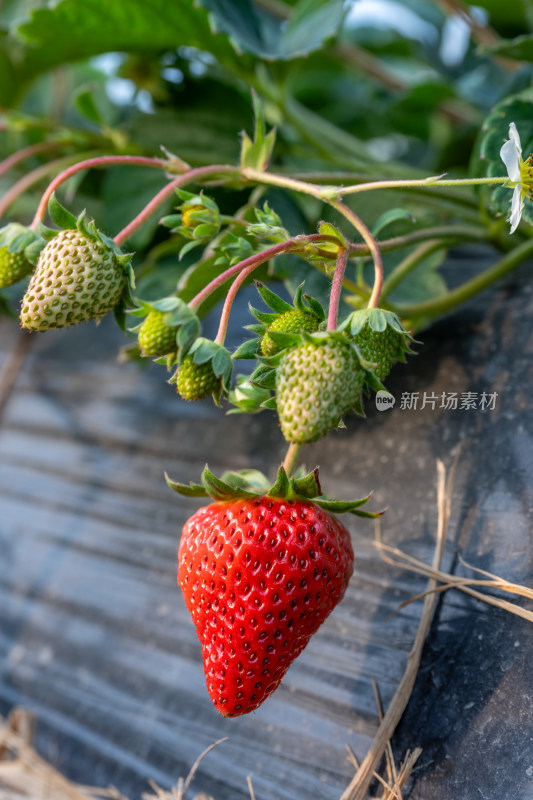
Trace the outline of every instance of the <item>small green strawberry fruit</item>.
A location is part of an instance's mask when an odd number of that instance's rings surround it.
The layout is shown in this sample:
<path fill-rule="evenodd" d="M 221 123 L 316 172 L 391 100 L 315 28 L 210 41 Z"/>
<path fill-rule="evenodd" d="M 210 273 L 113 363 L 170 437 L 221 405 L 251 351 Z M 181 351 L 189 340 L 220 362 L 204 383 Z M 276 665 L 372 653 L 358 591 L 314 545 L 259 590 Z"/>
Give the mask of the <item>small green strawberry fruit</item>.
<path fill-rule="evenodd" d="M 320 320 L 312 311 L 305 311 L 295 308 L 285 312 L 277 317 L 268 328 L 261 340 L 261 354 L 267 358 L 279 352 L 280 348 L 273 340 L 269 334 L 272 332 L 289 333 L 300 333 L 302 330 L 311 333 L 317 330 L 320 324 Z"/>
<path fill-rule="evenodd" d="M 4 288 L 14 284 L 31 274 L 36 267 L 28 261 L 23 252 L 11 253 L 7 246 L 0 247 L 0 288 Z"/>
<path fill-rule="evenodd" d="M 250 311 L 259 323 L 246 327 L 260 338 L 247 340 L 233 354 L 233 359 L 265 357 L 269 358 L 281 351 L 282 347 L 270 334 L 298 334 L 303 331 L 311 333 L 319 330 L 325 318 L 325 311 L 319 302 L 313 298 L 303 294 L 303 283 L 298 287 L 292 305 L 284 300 L 262 283 L 256 282 L 257 289 L 265 304 L 270 308 L 272 312 L 264 312 L 250 306 Z"/>
<path fill-rule="evenodd" d="M 365 384 L 367 373 L 356 349 L 346 336 L 337 332 L 330 332 L 322 334 L 302 334 L 302 343 L 295 347 L 283 350 L 276 371 L 276 404 L 283 435 L 288 442 L 295 443 L 313 442 L 340 425 L 344 415 L 351 409 L 359 409 L 361 405 L 361 393 Z"/>
<path fill-rule="evenodd" d="M 353 340 L 364 359 L 373 364 L 372 370 L 380 381 L 385 379 L 396 361 L 405 361 L 405 353 L 413 353 L 408 343 L 412 338 L 404 329 L 397 315 L 391 311 L 377 308 L 359 310 L 351 314 L 341 327 Z"/>
<path fill-rule="evenodd" d="M 92 225 L 89 230 L 80 224 L 78 228 L 59 231 L 42 250 L 28 288 L 22 300 L 21 326 L 33 331 L 40 331 L 68 326 L 92 319 L 99 319 L 112 310 L 122 301 L 128 282 L 125 267 L 131 256 L 125 256 L 108 240 L 104 241 Z"/>
<path fill-rule="evenodd" d="M 217 394 L 220 390 L 221 379 L 215 375 L 212 364 L 210 361 L 199 364 L 195 362 L 192 355 L 186 355 L 178 370 L 177 377 L 177 391 L 182 398 L 189 401 L 196 401 L 207 397 L 212 394 Z"/>
<path fill-rule="evenodd" d="M 138 341 L 141 352 L 145 356 L 163 356 L 176 351 L 176 333 L 178 326 L 169 326 L 164 322 L 165 313 L 156 309 L 152 309 L 148 314 L 139 329 L 138 334 Z"/>
<path fill-rule="evenodd" d="M 128 310 L 128 314 L 141 320 L 137 325 L 127 329 L 131 332 L 137 334 L 138 352 L 141 357 L 154 357 L 158 364 L 166 364 L 167 369 L 171 369 L 178 359 L 178 353 L 185 355 L 190 347 L 199 338 L 201 328 L 199 320 L 194 311 L 190 309 L 186 302 L 176 295 L 171 295 L 148 302 L 135 297 L 136 306 Z"/>
<path fill-rule="evenodd" d="M 177 384 L 177 391 L 184 399 L 194 401 L 202 399 L 211 394 L 216 404 L 219 405 L 221 396 L 227 396 L 230 387 L 233 365 L 231 355 L 223 345 L 199 336 L 186 351 L 181 350 L 178 359 L 178 369 L 169 382 Z"/>

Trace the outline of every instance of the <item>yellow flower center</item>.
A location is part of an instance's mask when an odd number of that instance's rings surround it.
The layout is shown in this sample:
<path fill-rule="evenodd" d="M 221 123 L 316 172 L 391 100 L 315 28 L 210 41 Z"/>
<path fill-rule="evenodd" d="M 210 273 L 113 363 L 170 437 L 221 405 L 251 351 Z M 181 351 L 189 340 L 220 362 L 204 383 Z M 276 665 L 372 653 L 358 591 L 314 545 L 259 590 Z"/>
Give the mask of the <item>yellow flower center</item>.
<path fill-rule="evenodd" d="M 526 161 L 520 161 L 521 194 L 526 197 L 533 201 L 533 154 L 531 154 Z"/>

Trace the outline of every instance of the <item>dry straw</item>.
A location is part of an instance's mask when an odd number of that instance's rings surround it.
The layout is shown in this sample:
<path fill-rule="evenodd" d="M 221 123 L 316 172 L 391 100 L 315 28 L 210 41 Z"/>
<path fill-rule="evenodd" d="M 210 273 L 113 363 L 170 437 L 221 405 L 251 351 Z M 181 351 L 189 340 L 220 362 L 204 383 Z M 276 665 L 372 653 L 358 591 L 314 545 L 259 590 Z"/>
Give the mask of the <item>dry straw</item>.
<path fill-rule="evenodd" d="M 500 597 L 488 594 L 486 590 L 497 591 L 533 600 L 533 589 L 512 583 L 468 564 L 461 558 L 461 564 L 483 578 L 456 577 L 440 569 L 450 514 L 455 462 L 447 479 L 443 462 L 437 461 L 437 494 L 438 520 L 435 550 L 431 566 L 382 541 L 378 521 L 375 544 L 383 560 L 390 564 L 428 577 L 428 584 L 425 592 L 403 603 L 401 607 L 422 597 L 424 601 L 420 621 L 404 674 L 387 710 L 383 712 L 378 686 L 373 684 L 380 723 L 368 753 L 360 765 L 349 747 L 347 755 L 357 771 L 339 800 L 367 800 L 369 786 L 374 778 L 381 789 L 380 800 L 402 800 L 404 788 L 422 752 L 418 746 L 407 752 L 401 765 L 396 768 L 391 745 L 391 738 L 410 698 L 418 670 L 423 646 L 428 633 L 439 594 L 453 588 L 533 622 L 533 612 Z M 32 747 L 35 720 L 31 713 L 22 709 L 14 709 L 7 721 L 0 718 L 0 800 L 105 800 L 129 800 L 114 788 L 103 789 L 73 784 L 42 759 Z M 226 740 L 220 739 L 205 750 L 196 761 L 185 779 L 180 778 L 176 786 L 167 792 L 150 780 L 151 792 L 143 795 L 143 800 L 185 800 L 199 765 L 213 748 Z M 251 800 L 257 800 L 250 776 L 247 780 Z M 198 794 L 191 800 L 214 800 L 204 794 Z M 377 771 L 384 761 L 384 777 Z"/>

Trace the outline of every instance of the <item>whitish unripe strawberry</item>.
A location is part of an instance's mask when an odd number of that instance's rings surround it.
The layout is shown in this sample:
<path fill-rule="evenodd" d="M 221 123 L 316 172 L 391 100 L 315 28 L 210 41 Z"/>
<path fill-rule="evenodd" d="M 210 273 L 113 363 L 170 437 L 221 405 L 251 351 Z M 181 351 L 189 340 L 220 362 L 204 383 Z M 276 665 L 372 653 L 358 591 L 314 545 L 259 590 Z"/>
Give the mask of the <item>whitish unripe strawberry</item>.
<path fill-rule="evenodd" d="M 338 426 L 345 414 L 351 409 L 359 405 L 366 374 L 355 348 L 344 335 L 336 333 L 305 335 L 303 343 L 283 353 L 276 371 L 276 403 L 282 432 L 287 441 L 293 443 L 313 442 Z"/>
<path fill-rule="evenodd" d="M 41 331 L 68 326 L 92 319 L 99 319 L 113 309 L 120 302 L 126 286 L 126 273 L 120 257 L 110 246 L 98 238 L 87 235 L 76 229 L 68 229 L 58 233 L 41 251 L 36 268 L 22 301 L 21 326 L 34 331 Z"/>

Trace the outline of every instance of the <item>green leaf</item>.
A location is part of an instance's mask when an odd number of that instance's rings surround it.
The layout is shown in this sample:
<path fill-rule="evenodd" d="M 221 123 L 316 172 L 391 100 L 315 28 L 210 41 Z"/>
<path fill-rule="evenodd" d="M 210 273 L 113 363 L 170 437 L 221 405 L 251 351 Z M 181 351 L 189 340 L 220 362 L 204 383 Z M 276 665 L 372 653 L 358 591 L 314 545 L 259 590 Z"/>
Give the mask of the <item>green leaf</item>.
<path fill-rule="evenodd" d="M 259 8 L 248 0 L 201 0 L 202 4 L 212 11 L 217 29 L 228 34 L 238 46 L 248 52 L 267 59 L 287 59 L 306 55 L 322 46 L 325 40 L 336 35 L 343 21 L 345 10 L 342 0 L 300 0 L 291 11 L 288 22 L 279 21 Z"/>
<path fill-rule="evenodd" d="M 33 9 L 28 21 L 18 25 L 15 31 L 17 36 L 29 45 L 23 70 L 29 75 L 49 69 L 61 63 L 82 59 L 109 52 L 122 52 L 159 53 L 166 50 L 174 50 L 181 45 L 193 46 L 211 53 L 220 61 L 234 63 L 236 59 L 234 49 L 224 34 L 212 35 L 206 11 L 195 6 L 194 0 L 182 0 L 178 3 L 169 3 L 165 0 L 130 0 L 126 3 L 121 0 L 61 0 L 53 6 Z"/>
<path fill-rule="evenodd" d="M 517 37 L 511 40 L 501 40 L 493 45 L 484 45 L 480 47 L 480 51 L 485 54 L 496 55 L 515 60 L 533 62 L 533 34 L 526 34 Z"/>
<path fill-rule="evenodd" d="M 407 220 L 414 221 L 413 215 L 403 208 L 394 208 L 383 213 L 377 220 L 372 229 L 372 233 L 374 237 L 377 237 L 386 227 L 399 220 Z"/>
<path fill-rule="evenodd" d="M 91 86 L 81 86 L 75 93 L 73 98 L 75 106 L 80 113 L 89 120 L 99 126 L 103 125 L 105 122 L 95 100 L 94 94 Z"/>

